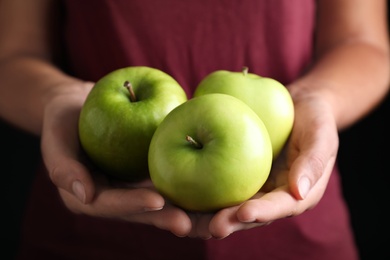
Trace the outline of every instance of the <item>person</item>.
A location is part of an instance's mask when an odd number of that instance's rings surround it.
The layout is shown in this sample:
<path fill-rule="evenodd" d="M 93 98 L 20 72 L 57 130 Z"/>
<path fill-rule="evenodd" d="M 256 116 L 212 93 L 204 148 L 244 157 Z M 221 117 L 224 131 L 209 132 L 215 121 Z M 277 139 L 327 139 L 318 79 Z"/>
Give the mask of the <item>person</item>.
<path fill-rule="evenodd" d="M 337 164 L 338 134 L 370 113 L 383 99 L 389 88 L 389 47 L 386 18 L 386 1 L 344 0 L 295 1 L 285 0 L 228 1 L 206 0 L 189 1 L 119 0 L 112 1 L 38 0 L 34 1 L 0 0 L 0 116 L 9 123 L 38 136 L 41 141 L 42 164 L 34 181 L 26 213 L 18 259 L 36 258 L 69 259 L 337 259 L 358 259 L 359 255 L 349 221 L 349 213 L 342 194 Z M 160 69 L 175 77 L 191 99 L 195 86 L 210 72 L 220 69 L 236 71 L 245 65 L 254 73 L 277 79 L 287 87 L 294 101 L 295 115 L 293 130 L 282 154 L 275 161 L 265 190 L 260 190 L 254 197 L 240 205 L 223 209 L 214 214 L 189 213 L 168 203 L 153 187 L 150 181 L 120 185 L 111 183 L 102 175 L 91 170 L 85 162 L 78 140 L 77 128 L 79 112 L 90 90 L 98 79 L 114 69 L 141 64 Z"/>

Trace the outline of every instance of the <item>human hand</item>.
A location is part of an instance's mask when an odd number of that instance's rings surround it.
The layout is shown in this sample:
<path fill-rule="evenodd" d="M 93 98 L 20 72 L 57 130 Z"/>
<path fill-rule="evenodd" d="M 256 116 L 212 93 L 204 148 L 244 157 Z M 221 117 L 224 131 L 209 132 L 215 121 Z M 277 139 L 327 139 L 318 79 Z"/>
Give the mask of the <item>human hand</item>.
<path fill-rule="evenodd" d="M 59 94 L 52 95 L 45 108 L 41 147 L 44 162 L 50 178 L 57 187 L 60 195 L 67 208 L 73 212 L 92 216 L 116 219 L 152 225 L 171 232 L 179 236 L 187 235 L 191 228 L 191 222 L 187 214 L 182 210 L 165 203 L 163 197 L 156 192 L 151 182 L 147 181 L 132 184 L 120 183 L 114 183 L 91 167 L 85 159 L 79 143 L 78 132 L 78 119 L 83 104 L 94 83 L 77 83 L 82 85 L 64 86 L 65 91 L 58 91 Z"/>
<path fill-rule="evenodd" d="M 325 190 L 335 162 L 338 148 L 338 134 L 332 110 L 326 101 L 318 95 L 309 95 L 295 99 L 295 122 L 290 138 L 283 152 L 274 163 L 269 178 L 263 188 L 251 199 L 240 205 L 223 209 L 215 214 L 192 214 L 193 227 L 189 235 L 194 237 L 211 238 L 209 237 L 223 238 L 237 231 L 267 225 L 276 220 L 287 217 L 296 216 L 314 207 L 321 199 Z"/>
<path fill-rule="evenodd" d="M 214 214 L 188 213 L 165 202 L 164 198 L 156 191 L 150 181 L 134 184 L 130 186 L 124 184 L 118 185 L 111 182 L 102 175 L 95 172 L 91 175 L 91 168 L 84 163 L 78 139 L 77 124 L 80 111 L 88 91 L 83 94 L 71 93 L 56 98 L 50 103 L 45 111 L 45 117 L 42 135 L 42 151 L 44 160 L 51 179 L 58 188 L 62 199 L 67 207 L 74 212 L 93 216 L 111 218 L 152 225 L 171 232 L 179 236 L 199 237 L 206 239 L 211 237 L 223 238 L 236 231 L 262 226 L 281 218 L 298 215 L 315 206 L 321 198 L 326 186 L 335 161 L 338 145 L 338 138 L 337 131 L 331 111 L 321 99 L 311 97 L 297 102 L 295 106 L 296 112 L 295 125 L 289 141 L 284 152 L 274 163 L 272 171 L 266 185 L 250 200 L 240 205 L 224 209 Z M 303 176 L 308 176 L 310 187 L 304 181 L 299 183 Z M 306 198 L 302 201 L 311 186 L 312 187 Z M 93 86 L 89 85 L 88 90 Z"/>

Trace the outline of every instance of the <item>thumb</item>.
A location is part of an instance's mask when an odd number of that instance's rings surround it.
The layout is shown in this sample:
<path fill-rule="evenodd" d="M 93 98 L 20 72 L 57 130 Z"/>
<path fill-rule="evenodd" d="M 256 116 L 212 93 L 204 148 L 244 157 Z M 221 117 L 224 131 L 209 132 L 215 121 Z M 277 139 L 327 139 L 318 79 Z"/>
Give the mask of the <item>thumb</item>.
<path fill-rule="evenodd" d="M 44 156 L 44 160 L 47 172 L 50 178 L 54 185 L 61 189 L 65 190 L 77 198 L 81 202 L 85 204 L 90 203 L 93 199 L 95 192 L 95 186 L 92 178 L 87 168 L 79 162 L 70 158 L 64 158 L 58 157 L 56 161 L 51 155 L 49 156 Z"/>
<path fill-rule="evenodd" d="M 81 149 L 78 136 L 78 118 L 80 111 L 80 102 L 60 102 L 64 100 L 59 100 L 50 109 L 46 109 L 45 118 L 42 129 L 41 146 L 41 150 L 45 166 L 51 180 L 57 187 L 65 190 L 72 194 L 83 203 L 87 204 L 91 202 L 95 193 L 95 186 L 90 172 L 86 166 L 82 164 L 80 159 Z"/>

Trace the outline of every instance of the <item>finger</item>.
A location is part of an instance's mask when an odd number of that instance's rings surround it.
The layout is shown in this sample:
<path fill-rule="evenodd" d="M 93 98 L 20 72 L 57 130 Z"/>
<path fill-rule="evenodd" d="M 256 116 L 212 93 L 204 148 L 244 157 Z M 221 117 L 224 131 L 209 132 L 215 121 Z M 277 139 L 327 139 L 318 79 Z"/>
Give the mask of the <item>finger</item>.
<path fill-rule="evenodd" d="M 97 192 L 98 196 L 91 204 L 82 204 L 71 194 L 64 190 L 60 190 L 61 195 L 67 207 L 71 210 L 76 213 L 111 219 L 119 219 L 125 221 L 150 225 L 154 226 L 160 229 L 167 230 L 180 237 L 186 237 L 192 228 L 191 221 L 185 212 L 168 204 L 161 207 L 164 203 L 160 195 L 153 191 L 148 189 L 137 189 L 135 190 L 108 190 L 101 193 Z"/>
<path fill-rule="evenodd" d="M 155 191 L 147 188 L 133 189 L 114 189 L 100 188 L 98 187 L 95 198 L 92 202 L 87 205 L 82 203 L 71 194 L 64 190 L 60 190 L 62 196 L 68 208 L 75 212 L 95 216 L 109 218 L 121 218 L 133 214 L 145 212 L 161 210 L 164 206 L 165 202 L 162 196 Z"/>
<path fill-rule="evenodd" d="M 167 204 L 162 210 L 133 215 L 126 218 L 126 220 L 130 221 L 134 221 L 145 224 L 152 225 L 163 230 L 169 231 L 175 235 L 179 237 L 186 237 L 191 232 L 192 228 L 192 224 L 190 219 L 186 212 L 180 209 L 169 204 Z"/>
<path fill-rule="evenodd" d="M 336 159 L 338 147 L 338 141 L 337 130 L 333 124 L 326 122 L 316 122 L 320 127 L 313 127 L 309 134 L 301 140 L 300 146 L 290 150 L 296 152 L 296 155 L 290 156 L 290 160 L 294 160 L 290 167 L 290 172 L 288 175 L 291 191 L 297 199 L 305 199 L 311 190 L 322 177 L 324 175 L 330 172 L 334 165 Z M 292 142 L 288 145 L 297 145 Z"/>
<path fill-rule="evenodd" d="M 322 177 L 328 179 L 329 175 L 328 174 L 334 166 L 334 164 L 337 156 L 325 158 L 320 156 L 323 154 L 313 154 L 308 155 L 303 155 L 298 158 L 294 163 L 291 169 L 289 177 L 289 182 L 291 187 L 291 191 L 297 199 L 305 199 L 308 195 L 311 190 Z"/>
<path fill-rule="evenodd" d="M 308 195 L 305 200 L 299 200 L 291 193 L 288 185 L 285 185 L 278 188 L 269 193 L 263 195 L 259 194 L 252 199 L 242 204 L 242 205 L 237 212 L 237 218 L 242 222 L 247 223 L 251 223 L 255 222 L 260 223 L 267 223 L 279 219 L 298 215 L 316 206 L 321 199 L 324 193 L 333 167 L 329 166 L 325 171 L 324 176 L 319 179 Z"/>
<path fill-rule="evenodd" d="M 66 190 L 84 203 L 91 203 L 95 192 L 92 178 L 87 168 L 79 162 L 80 145 L 78 140 L 78 123 L 79 105 L 72 106 L 68 105 L 66 110 L 62 110 L 56 107 L 49 109 L 45 114 L 46 119 L 44 123 L 42 133 L 41 146 L 43 158 L 49 175 L 51 179 L 56 186 Z"/>
<path fill-rule="evenodd" d="M 114 187 L 123 188 L 154 188 L 154 185 L 150 178 L 149 178 L 136 182 L 131 182 L 119 180 L 112 179 L 110 182 Z"/>
<path fill-rule="evenodd" d="M 274 220 L 287 217 L 296 215 L 300 213 L 305 209 L 305 205 L 309 205 L 309 201 L 299 201 L 289 192 L 289 188 L 286 184 L 285 186 L 280 187 L 269 193 L 265 194 L 259 198 L 254 198 L 242 204 L 240 208 L 237 211 L 237 218 L 240 222 L 249 223 L 257 222 L 260 223 L 267 223 Z"/>
<path fill-rule="evenodd" d="M 237 211 L 241 206 L 236 206 L 224 209 L 219 212 L 211 219 L 209 227 L 210 233 L 213 237 L 217 239 L 221 239 L 225 238 L 235 232 L 241 230 L 245 230 L 269 224 L 268 222 L 266 223 L 259 222 L 257 223 L 245 223 L 240 221 L 237 216 Z"/>

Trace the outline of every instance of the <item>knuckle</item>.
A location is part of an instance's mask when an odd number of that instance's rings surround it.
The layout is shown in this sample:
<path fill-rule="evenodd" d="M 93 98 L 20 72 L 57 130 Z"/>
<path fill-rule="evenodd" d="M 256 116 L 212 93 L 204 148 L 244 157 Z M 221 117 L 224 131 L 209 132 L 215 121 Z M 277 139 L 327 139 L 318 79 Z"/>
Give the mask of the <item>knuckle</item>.
<path fill-rule="evenodd" d="M 325 169 L 325 165 L 324 161 L 320 156 L 316 155 L 311 155 L 310 158 L 309 162 L 311 170 L 311 174 L 313 178 L 318 180 L 322 175 Z"/>
<path fill-rule="evenodd" d="M 48 173 L 49 177 L 53 183 L 57 185 L 58 184 L 60 183 L 61 177 L 61 171 L 60 171 L 58 166 L 56 166 L 48 170 Z"/>

